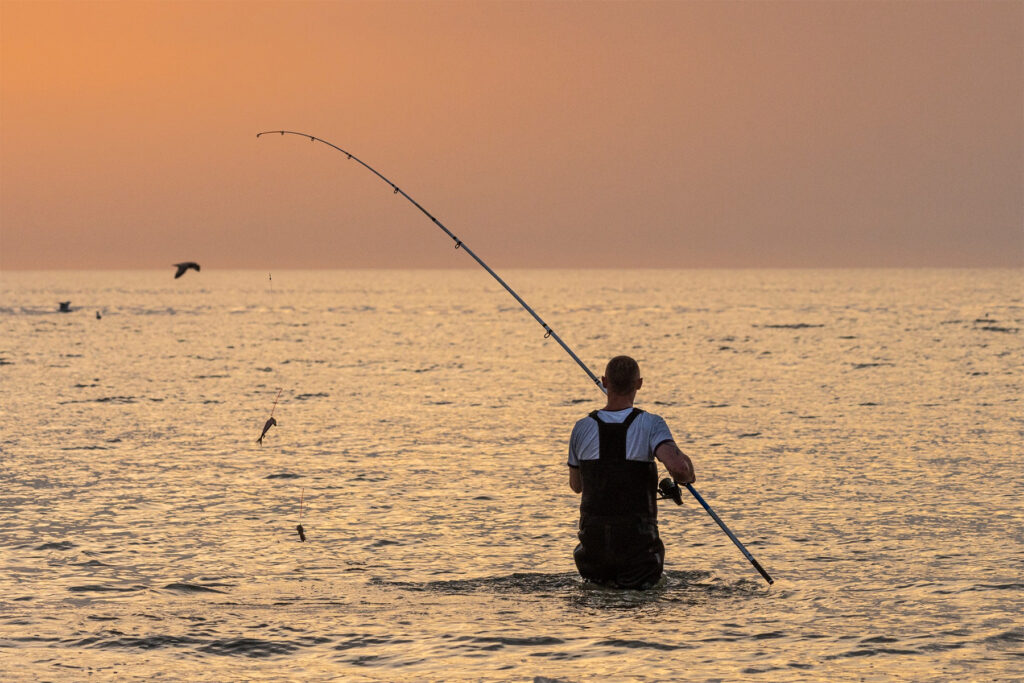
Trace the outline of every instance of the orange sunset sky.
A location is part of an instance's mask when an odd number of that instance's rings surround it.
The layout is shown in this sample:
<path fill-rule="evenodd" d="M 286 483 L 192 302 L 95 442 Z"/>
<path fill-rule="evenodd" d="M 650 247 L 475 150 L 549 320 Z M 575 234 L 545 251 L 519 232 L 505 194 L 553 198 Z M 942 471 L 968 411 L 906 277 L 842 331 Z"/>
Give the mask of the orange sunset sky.
<path fill-rule="evenodd" d="M 400 185 L 495 267 L 719 267 L 1024 266 L 1024 2 L 908 2 L 0 2 L 0 11 L 0 269 L 163 268 L 186 258 L 214 268 L 476 267 L 429 221 L 372 175 L 335 151 L 294 137 L 255 137 L 258 131 L 283 128 L 315 134 L 351 151 Z"/>

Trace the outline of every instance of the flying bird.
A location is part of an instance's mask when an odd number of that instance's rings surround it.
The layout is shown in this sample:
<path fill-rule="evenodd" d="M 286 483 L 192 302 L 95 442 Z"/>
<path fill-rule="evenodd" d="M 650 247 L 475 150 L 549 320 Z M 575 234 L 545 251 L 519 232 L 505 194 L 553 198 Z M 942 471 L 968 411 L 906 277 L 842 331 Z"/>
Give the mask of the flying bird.
<path fill-rule="evenodd" d="M 58 312 L 71 312 L 70 306 L 71 302 L 69 301 L 62 302 L 58 302 L 59 306 Z"/>
<path fill-rule="evenodd" d="M 256 441 L 261 445 L 265 436 L 269 430 L 271 426 L 277 425 L 276 419 L 274 417 L 270 417 L 266 422 L 263 428 L 261 435 Z"/>
<path fill-rule="evenodd" d="M 195 262 L 184 262 L 175 264 L 177 270 L 174 276 L 175 279 L 180 278 L 187 270 L 192 269 L 196 270 L 198 273 L 200 270 L 200 265 Z"/>

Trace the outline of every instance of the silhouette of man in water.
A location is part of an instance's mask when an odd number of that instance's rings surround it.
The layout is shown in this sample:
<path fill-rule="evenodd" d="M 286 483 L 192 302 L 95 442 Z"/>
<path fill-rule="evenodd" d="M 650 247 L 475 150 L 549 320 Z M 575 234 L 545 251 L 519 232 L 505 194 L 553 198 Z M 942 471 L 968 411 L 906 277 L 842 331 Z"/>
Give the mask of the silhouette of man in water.
<path fill-rule="evenodd" d="M 609 361 L 601 381 L 607 392 L 607 405 L 577 422 L 570 438 L 568 463 L 570 489 L 582 494 L 578 537 L 580 541 L 573 554 L 580 575 L 587 581 L 620 588 L 645 589 L 654 586 L 663 574 L 665 548 L 657 531 L 657 504 L 658 470 L 654 458 L 663 462 L 676 482 L 683 484 L 695 482 L 693 465 L 689 457 L 677 447 L 667 426 L 661 417 L 633 407 L 636 394 L 643 382 L 637 362 L 628 356 L 617 356 Z"/>

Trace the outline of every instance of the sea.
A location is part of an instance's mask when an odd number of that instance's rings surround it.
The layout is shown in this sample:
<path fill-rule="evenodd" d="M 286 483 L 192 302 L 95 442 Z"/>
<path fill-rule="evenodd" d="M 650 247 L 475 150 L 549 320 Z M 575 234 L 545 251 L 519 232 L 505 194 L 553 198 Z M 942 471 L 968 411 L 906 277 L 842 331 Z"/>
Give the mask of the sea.
<path fill-rule="evenodd" d="M 173 270 L 0 273 L 0 678 L 6 681 L 64 680 L 613 681 L 1024 681 L 1024 270 L 509 270 L 501 275 L 597 376 L 612 355 L 632 354 L 646 379 L 636 404 L 665 418 L 678 444 L 694 461 L 697 490 L 775 581 L 769 586 L 693 497 L 659 503 L 660 529 L 667 548 L 665 579 L 651 591 L 621 591 L 582 584 L 574 565 L 579 499 L 568 487 L 567 442 L 573 423 L 603 403 L 603 396 L 582 368 L 483 270 L 222 271 L 208 265 L 174 280 Z"/>

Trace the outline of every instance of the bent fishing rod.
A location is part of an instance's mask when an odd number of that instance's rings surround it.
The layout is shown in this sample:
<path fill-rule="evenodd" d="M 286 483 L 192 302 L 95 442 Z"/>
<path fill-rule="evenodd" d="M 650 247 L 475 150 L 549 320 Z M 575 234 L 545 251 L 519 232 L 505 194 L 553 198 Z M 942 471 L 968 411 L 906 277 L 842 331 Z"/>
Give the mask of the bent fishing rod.
<path fill-rule="evenodd" d="M 256 137 L 273 134 L 290 135 L 307 138 L 312 142 L 318 142 L 328 146 L 342 153 L 368 170 L 392 188 L 394 194 L 400 194 L 426 216 L 455 243 L 455 249 L 462 249 L 497 281 L 541 326 L 545 331 L 544 337 L 554 339 L 571 358 L 585 371 L 588 376 L 603 393 L 608 394 L 599 378 L 590 369 L 546 322 L 491 268 L 460 239 L 440 221 L 397 185 L 368 164 L 346 150 L 326 140 L 309 134 L 286 130 L 275 130 L 257 133 Z M 770 585 L 774 581 L 690 483 L 685 485 L 688 490 L 740 550 L 746 558 Z M 669 496 L 678 504 L 682 504 L 681 496 L 677 485 L 674 494 Z"/>

